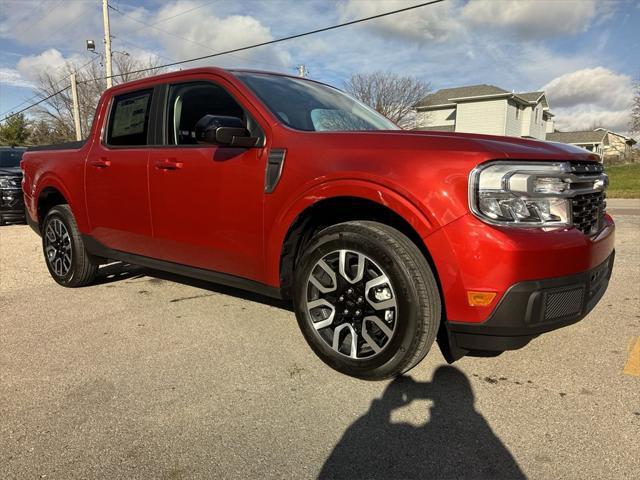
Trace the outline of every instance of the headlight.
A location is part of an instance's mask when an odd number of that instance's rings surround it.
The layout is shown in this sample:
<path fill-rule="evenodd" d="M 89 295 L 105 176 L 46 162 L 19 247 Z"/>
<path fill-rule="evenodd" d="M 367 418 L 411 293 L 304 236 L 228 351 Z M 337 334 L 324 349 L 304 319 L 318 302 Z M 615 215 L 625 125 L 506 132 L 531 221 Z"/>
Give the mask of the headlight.
<path fill-rule="evenodd" d="M 544 162 L 496 162 L 482 165 L 471 171 L 469 182 L 469 205 L 472 212 L 483 221 L 492 224 L 522 227 L 567 227 L 572 225 L 572 197 L 583 194 L 604 191 L 608 183 L 607 176 L 601 172 L 589 172 L 585 175 L 578 175 L 573 171 L 569 162 L 548 163 Z"/>
<path fill-rule="evenodd" d="M 0 177 L 0 189 L 13 189 L 12 183 L 8 177 Z"/>

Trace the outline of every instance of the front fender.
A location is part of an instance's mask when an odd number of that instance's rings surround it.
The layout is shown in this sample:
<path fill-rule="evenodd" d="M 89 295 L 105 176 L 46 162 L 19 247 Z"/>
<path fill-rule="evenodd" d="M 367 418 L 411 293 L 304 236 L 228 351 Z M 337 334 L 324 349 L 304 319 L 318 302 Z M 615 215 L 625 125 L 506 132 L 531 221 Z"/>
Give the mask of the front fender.
<path fill-rule="evenodd" d="M 391 210 L 408 222 L 417 233 L 423 238 L 434 232 L 437 228 L 417 206 L 406 197 L 387 187 L 371 181 L 363 180 L 334 180 L 315 185 L 300 195 L 281 212 L 277 216 L 272 229 L 266 240 L 266 265 L 267 283 L 274 286 L 278 286 L 280 282 L 280 258 L 284 242 L 291 227 L 299 216 L 310 207 L 323 200 L 340 197 L 352 197 L 372 201 Z"/>

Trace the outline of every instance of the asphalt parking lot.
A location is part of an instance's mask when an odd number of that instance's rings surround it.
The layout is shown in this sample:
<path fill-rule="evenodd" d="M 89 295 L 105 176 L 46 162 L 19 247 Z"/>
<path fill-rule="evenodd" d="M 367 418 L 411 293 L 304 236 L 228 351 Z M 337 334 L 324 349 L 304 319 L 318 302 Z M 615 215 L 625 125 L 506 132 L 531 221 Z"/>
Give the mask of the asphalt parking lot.
<path fill-rule="evenodd" d="M 316 359 L 299 332 L 293 315 L 284 305 L 251 295 L 183 278 L 122 266 L 107 268 L 97 285 L 76 290 L 64 289 L 50 279 L 43 260 L 38 237 L 26 226 L 0 227 L 0 479 L 17 478 L 522 478 L 613 479 L 638 478 L 640 467 L 640 357 L 640 283 L 640 201 L 610 201 L 610 210 L 618 224 L 616 266 L 608 292 L 594 311 L 581 323 L 540 337 L 524 349 L 494 358 L 467 358 L 447 367 L 437 347 L 408 377 L 390 382 L 363 382 L 340 375 Z"/>

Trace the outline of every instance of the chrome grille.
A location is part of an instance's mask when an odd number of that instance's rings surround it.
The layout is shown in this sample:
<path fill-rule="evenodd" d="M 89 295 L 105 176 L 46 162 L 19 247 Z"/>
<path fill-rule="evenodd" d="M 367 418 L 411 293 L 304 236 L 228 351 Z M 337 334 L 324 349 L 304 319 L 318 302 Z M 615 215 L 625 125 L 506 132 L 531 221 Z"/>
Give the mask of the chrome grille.
<path fill-rule="evenodd" d="M 575 191 L 571 198 L 573 223 L 574 227 L 587 235 L 592 235 L 600 231 L 603 224 L 603 219 L 606 209 L 606 195 L 605 191 L 607 183 L 603 164 L 595 162 L 571 162 L 570 167 L 573 177 L 570 189 Z M 604 189 L 596 189 L 596 182 L 604 178 Z"/>
<path fill-rule="evenodd" d="M 602 220 L 605 212 L 606 205 L 604 192 L 594 192 L 575 196 L 572 200 L 572 209 L 573 223 L 575 228 L 588 235 L 593 234 L 598 232 L 602 224 Z"/>
<path fill-rule="evenodd" d="M 8 181 L 9 185 L 9 189 L 10 188 L 22 189 L 21 188 L 22 177 L 18 176 L 14 176 L 10 177 L 5 177 Z"/>
<path fill-rule="evenodd" d="M 578 174 L 589 174 L 600 173 L 604 172 L 604 167 L 602 164 L 594 162 L 572 162 L 570 165 L 571 172 Z"/>

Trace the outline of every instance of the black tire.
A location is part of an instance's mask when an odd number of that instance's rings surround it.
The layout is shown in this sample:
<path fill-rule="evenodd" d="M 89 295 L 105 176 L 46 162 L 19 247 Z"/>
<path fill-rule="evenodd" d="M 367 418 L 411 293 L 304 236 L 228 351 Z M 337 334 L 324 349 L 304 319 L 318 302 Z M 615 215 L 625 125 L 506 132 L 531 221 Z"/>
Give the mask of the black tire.
<path fill-rule="evenodd" d="M 424 256 L 412 241 L 399 231 L 386 225 L 369 221 L 355 221 L 335 225 L 318 232 L 311 240 L 301 255 L 295 269 L 294 304 L 297 319 L 305 339 L 321 360 L 334 369 L 347 375 L 368 380 L 381 380 L 401 375 L 415 366 L 426 356 L 435 340 L 441 317 L 441 301 L 435 277 Z M 312 311 L 308 306 L 312 295 L 316 302 L 320 293 L 312 285 L 309 278 L 313 272 L 320 272 L 318 262 L 327 260 L 323 265 L 328 266 L 332 256 L 345 249 L 360 262 L 360 254 L 366 257 L 365 271 L 375 273 L 376 266 L 388 280 L 387 284 L 396 302 L 388 321 L 393 322 L 393 333 L 377 337 L 387 341 L 382 347 L 376 342 L 376 347 L 381 350 L 376 353 L 364 343 L 364 323 L 357 324 L 352 312 L 349 320 L 339 319 L 338 307 L 333 306 L 333 314 L 322 313 L 321 318 L 333 317 L 324 338 L 311 319 Z M 334 327 L 342 323 L 350 322 L 356 335 L 348 333 L 344 341 L 349 343 L 349 355 L 339 351 L 343 342 Z M 345 296 L 340 294 L 339 282 L 348 285 L 339 271 L 327 284 L 331 289 L 333 281 L 340 306 L 345 306 Z M 357 337 L 356 356 L 360 355 L 359 348 L 369 348 L 370 358 L 351 358 L 353 336 Z M 362 281 L 355 285 L 357 292 L 364 291 L 360 283 L 371 285 L 376 282 L 367 281 L 366 273 Z M 334 343 L 338 337 L 338 350 L 334 349 L 326 337 L 332 335 Z M 372 299 L 370 287 L 364 295 Z M 354 265 L 349 265 L 350 272 L 354 271 Z M 376 300 L 379 292 L 373 293 Z M 361 295 L 356 301 L 362 302 Z M 352 279 L 359 278 L 357 273 Z M 374 303 L 368 302 L 367 308 Z M 397 316 L 394 320 L 393 311 Z"/>
<path fill-rule="evenodd" d="M 44 220 L 42 228 L 42 243 L 45 262 L 52 277 L 57 283 L 63 286 L 72 288 L 85 286 L 91 284 L 95 278 L 99 265 L 87 252 L 73 215 L 68 205 L 58 205 L 50 209 Z M 68 240 L 61 240 L 56 245 L 64 243 L 63 247 L 70 257 L 70 262 L 65 262 L 60 269 L 60 262 L 54 263 L 56 256 L 52 261 L 47 252 L 52 244 L 51 237 L 48 233 L 56 226 L 60 226 L 55 222 L 61 222 L 68 235 Z"/>

